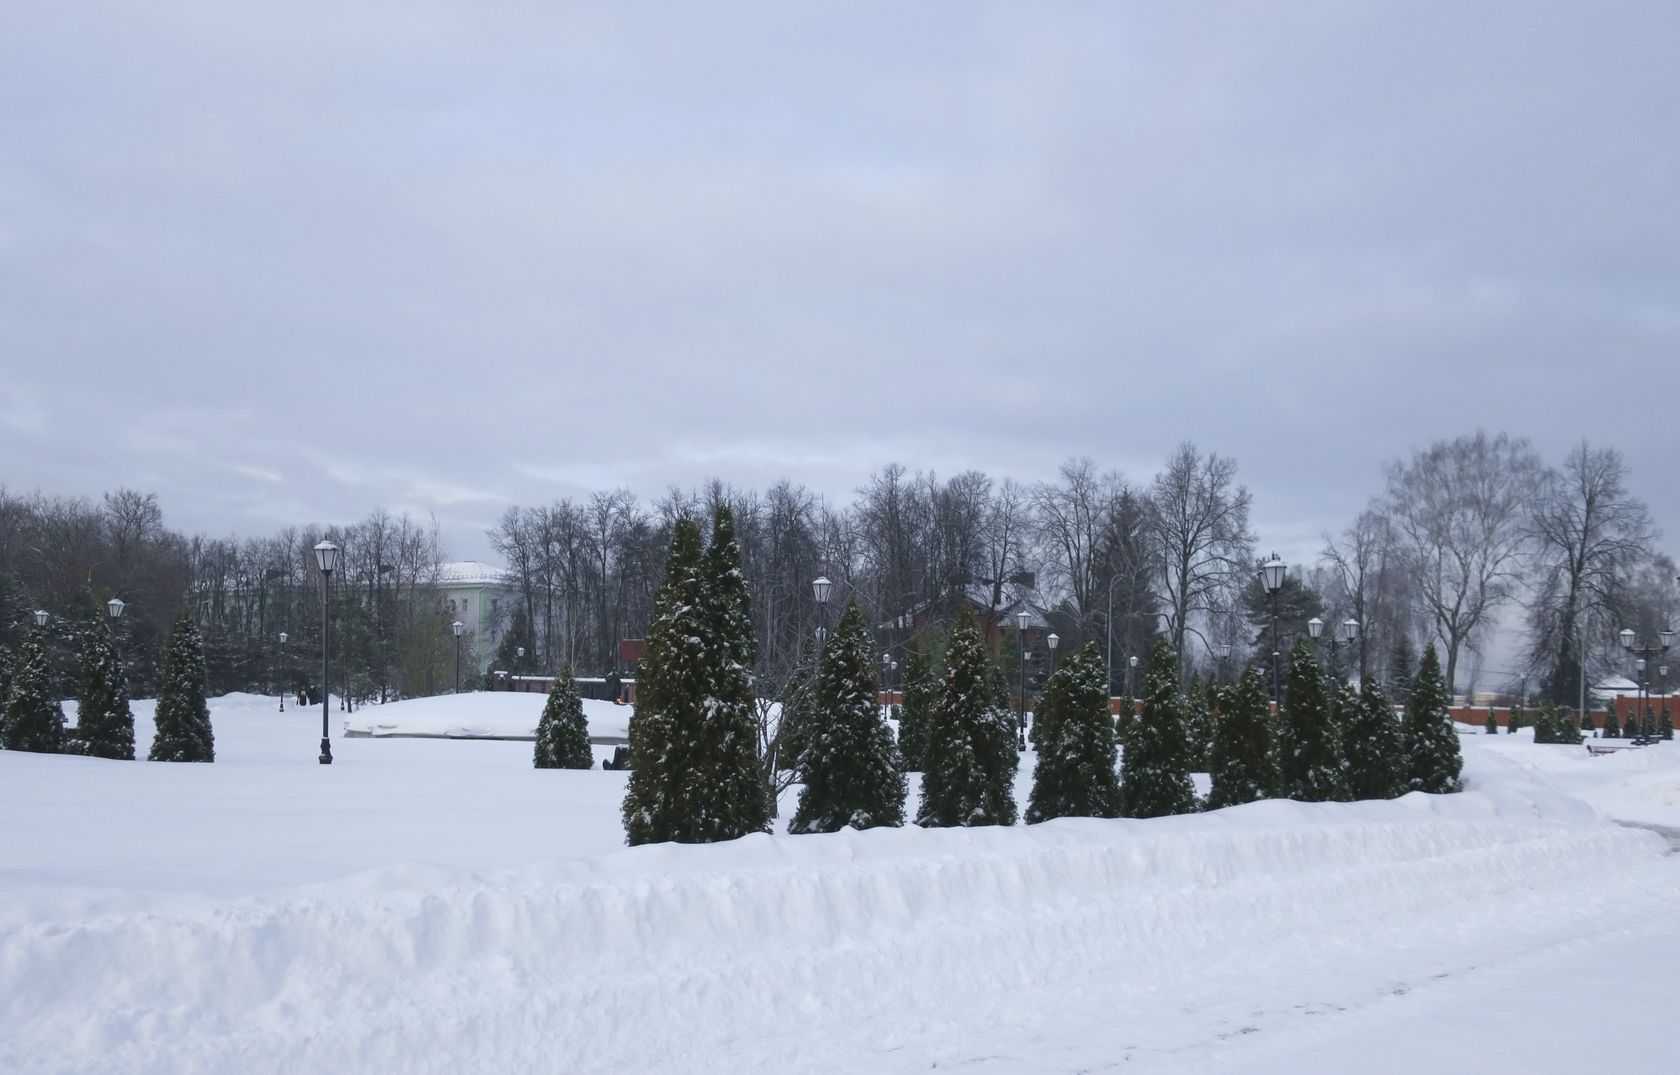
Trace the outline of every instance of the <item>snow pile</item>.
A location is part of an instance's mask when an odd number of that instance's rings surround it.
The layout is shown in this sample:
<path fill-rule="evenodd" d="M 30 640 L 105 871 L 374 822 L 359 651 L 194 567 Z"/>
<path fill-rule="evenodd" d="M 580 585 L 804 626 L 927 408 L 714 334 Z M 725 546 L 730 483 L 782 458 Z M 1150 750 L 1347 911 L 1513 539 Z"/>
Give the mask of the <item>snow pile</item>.
<path fill-rule="evenodd" d="M 380 737 L 511 738 L 532 740 L 548 695 L 540 693 L 505 692 L 476 692 L 457 695 L 445 695 L 363 707 L 351 714 L 333 714 L 342 718 L 342 728 L 349 735 Z M 591 738 L 598 742 L 627 742 L 629 719 L 634 707 L 593 699 L 582 700 Z"/>

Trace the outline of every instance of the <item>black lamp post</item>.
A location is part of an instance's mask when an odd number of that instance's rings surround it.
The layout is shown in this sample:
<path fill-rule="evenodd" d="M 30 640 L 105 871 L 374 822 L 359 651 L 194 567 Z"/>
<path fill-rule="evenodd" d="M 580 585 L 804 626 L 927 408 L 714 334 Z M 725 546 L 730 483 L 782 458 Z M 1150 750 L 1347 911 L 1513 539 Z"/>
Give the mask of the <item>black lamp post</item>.
<path fill-rule="evenodd" d="M 1279 647 L 1279 598 L 1288 566 L 1274 553 L 1270 560 L 1261 565 L 1259 572 L 1263 586 L 1270 596 L 1272 607 L 1272 633 L 1273 703 L 1281 704 L 1280 654 Z"/>
<path fill-rule="evenodd" d="M 49 615 L 46 610 L 39 609 L 34 611 L 33 618 L 35 625 L 39 628 L 44 628 L 49 619 Z"/>
<path fill-rule="evenodd" d="M 281 631 L 278 636 L 279 644 L 279 690 L 280 702 L 279 711 L 284 713 L 287 688 L 285 673 L 286 669 L 285 650 L 289 637 L 287 632 Z"/>
<path fill-rule="evenodd" d="M 880 681 L 881 693 L 881 703 L 884 714 L 889 710 L 890 701 L 888 695 L 890 679 L 890 671 L 893 665 L 890 654 L 884 652 L 881 657 L 881 677 Z"/>
<path fill-rule="evenodd" d="M 1635 664 L 1639 685 L 1638 735 L 1636 741 L 1649 742 L 1657 732 L 1646 715 L 1649 704 L 1649 682 L 1647 674 L 1649 662 L 1659 656 L 1668 652 L 1674 633 L 1671 628 L 1665 627 L 1659 633 L 1660 645 L 1636 646 L 1635 632 L 1628 627 L 1619 631 L 1619 639 L 1626 650 L 1636 657 Z"/>
<path fill-rule="evenodd" d="M 525 654 L 525 648 L 521 646 L 516 648 L 516 662 L 514 671 L 515 675 L 522 674 L 523 668 L 523 661 Z"/>
<path fill-rule="evenodd" d="M 1050 655 L 1050 674 L 1054 675 L 1056 664 L 1056 655 L 1059 642 L 1059 636 L 1054 633 L 1050 633 L 1046 640 Z"/>
<path fill-rule="evenodd" d="M 320 746 L 319 763 L 329 766 L 332 762 L 329 729 L 330 689 L 330 591 L 331 577 L 338 564 L 340 548 L 330 541 L 323 541 L 314 547 L 317 564 L 323 575 L 322 634 L 322 735 Z"/>
<path fill-rule="evenodd" d="M 461 680 L 461 663 L 460 654 L 461 640 L 464 630 L 464 625 L 462 621 L 456 620 L 450 625 L 455 642 L 455 674 L 454 693 L 459 695 Z"/>
<path fill-rule="evenodd" d="M 1020 679 L 1018 723 L 1018 751 L 1024 751 L 1026 747 L 1026 722 L 1027 672 L 1027 654 L 1026 631 L 1030 617 L 1028 611 L 1023 609 L 1016 614 L 1020 646 Z"/>
<path fill-rule="evenodd" d="M 1126 691 L 1128 704 L 1132 704 L 1134 700 L 1133 691 L 1133 679 L 1136 668 L 1139 662 L 1138 656 L 1130 655 L 1127 661 L 1127 670 Z M 1135 714 L 1135 705 L 1131 705 L 1133 712 L 1127 713 L 1128 717 Z"/>
<path fill-rule="evenodd" d="M 1219 643 L 1214 646 L 1214 650 L 1218 664 L 1218 679 L 1222 684 L 1227 680 L 1228 660 L 1233 647 L 1230 643 Z"/>
<path fill-rule="evenodd" d="M 820 617 L 820 623 L 817 634 L 819 645 L 819 651 L 825 647 L 828 634 L 827 623 L 827 610 L 832 588 L 832 582 L 823 574 L 813 581 L 812 586 L 813 597 L 819 607 Z"/>

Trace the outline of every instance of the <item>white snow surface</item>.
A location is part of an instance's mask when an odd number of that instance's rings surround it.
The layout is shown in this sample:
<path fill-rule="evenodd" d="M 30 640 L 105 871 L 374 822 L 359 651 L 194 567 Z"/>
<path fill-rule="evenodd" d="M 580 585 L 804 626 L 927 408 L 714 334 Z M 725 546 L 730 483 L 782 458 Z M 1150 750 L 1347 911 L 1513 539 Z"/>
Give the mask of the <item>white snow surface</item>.
<path fill-rule="evenodd" d="M 532 769 L 528 742 L 334 738 L 335 765 L 315 764 L 320 709 L 275 713 L 273 699 L 236 696 L 212 701 L 218 762 L 175 765 L 0 753 L 0 1071 L 13 1072 L 919 1071 L 951 1067 L 982 1072 L 1167 1071 L 1675 1071 L 1680 1051 L 1665 1002 L 1680 943 L 1674 912 L 1680 864 L 1661 835 L 1615 823 L 1617 816 L 1680 830 L 1680 755 L 1671 744 L 1601 758 L 1517 736 L 1466 738 L 1467 792 L 1360 804 L 1261 803 L 1212 813 L 1146 821 L 1073 819 L 1013 828 L 755 836 L 723 845 L 623 848 L 618 813 L 626 773 Z M 484 726 L 505 695 L 454 699 L 465 725 Z M 135 704 L 140 752 L 151 742 L 150 703 Z M 395 721 L 436 704 L 436 699 L 381 707 Z M 1033 758 L 1026 755 L 1018 790 L 1024 808 Z M 1573 1014 L 1605 1015 L 1591 1034 Z"/>
<path fill-rule="evenodd" d="M 334 710 L 332 716 L 345 731 L 378 737 L 429 736 L 456 738 L 524 737 L 532 739 L 548 697 L 544 692 L 477 692 L 412 700 L 396 704 L 364 706 L 347 715 Z M 591 739 L 626 740 L 632 707 L 595 699 L 581 700 Z"/>

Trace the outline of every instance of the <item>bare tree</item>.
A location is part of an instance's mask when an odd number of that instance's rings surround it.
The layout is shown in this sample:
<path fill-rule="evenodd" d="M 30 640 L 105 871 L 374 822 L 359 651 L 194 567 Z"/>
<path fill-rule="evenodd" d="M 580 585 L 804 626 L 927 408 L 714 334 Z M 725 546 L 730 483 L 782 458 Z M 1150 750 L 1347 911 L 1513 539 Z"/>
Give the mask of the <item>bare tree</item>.
<path fill-rule="evenodd" d="M 1460 652 L 1478 643 L 1493 613 L 1513 597 L 1532 538 L 1523 518 L 1540 482 L 1541 464 L 1526 439 L 1480 433 L 1438 442 L 1389 468 L 1385 507 L 1397 534 L 1402 557 L 1435 634 L 1446 650 L 1445 673 L 1450 691 L 1454 686 Z"/>
<path fill-rule="evenodd" d="M 1236 461 L 1210 452 L 1204 457 L 1191 441 L 1181 444 L 1152 485 L 1150 525 L 1166 611 L 1168 635 L 1184 669 L 1185 639 L 1194 619 L 1232 609 L 1251 570 L 1254 539 L 1249 529 L 1250 492 L 1236 482 Z"/>
<path fill-rule="evenodd" d="M 1377 657 L 1387 652 L 1387 642 L 1396 630 L 1410 630 L 1403 594 L 1403 573 L 1398 568 L 1393 527 L 1387 516 L 1375 505 L 1360 513 L 1338 538 L 1326 532 L 1321 558 L 1332 570 L 1336 587 L 1320 587 L 1337 611 L 1344 611 L 1361 625 L 1357 641 L 1357 669 L 1362 681 L 1369 675 Z"/>
<path fill-rule="evenodd" d="M 1036 536 L 1051 583 L 1068 599 L 1083 621 L 1103 605 L 1104 595 L 1097 592 L 1101 582 L 1102 552 L 1110 532 L 1111 510 L 1124 484 L 1115 472 L 1099 473 L 1089 457 L 1066 460 L 1059 469 L 1059 481 L 1037 483 L 1032 492 Z"/>

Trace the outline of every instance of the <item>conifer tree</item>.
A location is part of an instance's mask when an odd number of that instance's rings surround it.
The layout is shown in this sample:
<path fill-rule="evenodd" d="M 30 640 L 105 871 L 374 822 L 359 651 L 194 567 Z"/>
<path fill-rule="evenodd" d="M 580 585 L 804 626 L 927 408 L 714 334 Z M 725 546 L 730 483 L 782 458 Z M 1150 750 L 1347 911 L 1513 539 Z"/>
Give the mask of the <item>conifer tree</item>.
<path fill-rule="evenodd" d="M 926 827 L 1009 825 L 1016 821 L 1014 781 L 1018 766 L 1013 719 L 1006 707 L 998 706 L 983 639 L 970 613 L 963 612 L 948 639 L 939 693 L 927 717 L 924 747 L 924 771 L 916 824 Z"/>
<path fill-rule="evenodd" d="M 1533 741 L 1537 744 L 1551 744 L 1557 742 L 1554 715 L 1548 703 L 1537 710 L 1532 721 L 1533 735 Z"/>
<path fill-rule="evenodd" d="M 925 741 L 928 716 L 939 689 L 934 662 L 930 654 L 919 649 L 911 652 L 907 658 L 903 694 L 903 704 L 900 710 L 898 742 L 901 761 L 907 771 L 922 771 L 924 766 Z"/>
<path fill-rule="evenodd" d="M 592 769 L 594 764 L 587 723 L 582 704 L 573 679 L 573 669 L 569 664 L 556 679 L 538 723 L 534 753 L 535 768 Z"/>
<path fill-rule="evenodd" d="M 1358 800 L 1394 798 L 1405 790 L 1406 770 L 1399 723 L 1393 705 L 1375 676 L 1367 678 L 1362 685 L 1358 705 L 1345 729 L 1348 764 L 1348 788 L 1351 798 Z"/>
<path fill-rule="evenodd" d="M 1401 631 L 1397 635 L 1388 657 L 1386 668 L 1386 677 L 1389 689 L 1389 697 L 1396 699 L 1404 699 L 1409 697 L 1418 661 L 1410 636 L 1407 632 Z"/>
<path fill-rule="evenodd" d="M 870 634 L 866 620 L 854 603 L 850 603 L 824 649 L 820 664 L 813 709 L 817 731 L 805 756 L 805 784 L 788 831 L 795 834 L 835 832 L 849 826 L 857 829 L 903 825 L 907 785 L 891 730 L 880 713 Z"/>
<path fill-rule="evenodd" d="M 802 642 L 796 664 L 787 678 L 782 694 L 778 731 L 777 769 L 802 773 L 800 761 L 806 749 L 814 723 L 810 716 L 818 658 L 813 639 L 808 636 Z"/>
<path fill-rule="evenodd" d="M 1279 749 L 1280 793 L 1282 797 L 1309 802 L 1340 801 L 1347 799 L 1347 766 L 1338 722 L 1331 720 L 1322 674 L 1310 643 L 1306 638 L 1298 638 L 1290 657 L 1290 672 L 1283 702 Z"/>
<path fill-rule="evenodd" d="M 1264 799 L 1271 795 L 1277 784 L 1267 679 L 1258 666 L 1250 664 L 1235 687 L 1224 692 L 1221 712 L 1217 720 L 1211 763 L 1212 786 L 1207 805 L 1210 810 Z"/>
<path fill-rule="evenodd" d="M 1552 717 L 1554 733 L 1554 742 L 1566 745 L 1580 745 L 1582 741 L 1581 732 L 1572 712 L 1559 708 L 1553 707 Z"/>
<path fill-rule="evenodd" d="M 1195 812 L 1196 800 L 1191 776 L 1184 705 L 1179 693 L 1179 673 L 1176 655 L 1167 640 L 1161 638 L 1153 649 L 1144 679 L 1143 709 L 1135 723 L 1122 761 L 1122 792 L 1125 817 L 1147 818 Z"/>
<path fill-rule="evenodd" d="M 155 712 L 155 736 L 148 756 L 151 761 L 185 762 L 214 762 L 214 738 L 205 693 L 205 661 L 201 636 L 190 618 L 182 612 L 171 632 L 166 651 L 161 689 Z"/>
<path fill-rule="evenodd" d="M 1484 723 L 1484 734 L 1489 735 L 1497 735 L 1499 731 L 1496 716 L 1494 709 L 1490 706 L 1487 711 L 1486 717 Z"/>
<path fill-rule="evenodd" d="M 1215 735 L 1214 696 L 1217 689 L 1194 678 L 1185 697 L 1187 734 L 1188 764 L 1193 772 L 1209 772 L 1211 767 L 1211 756 Z"/>
<path fill-rule="evenodd" d="M 1117 768 L 1117 753 L 1113 720 L 1109 708 L 1106 667 L 1093 642 L 1073 653 L 1049 679 L 1040 708 L 1041 736 L 1026 820 L 1029 824 L 1064 816 L 1119 817 L 1122 806 Z"/>
<path fill-rule="evenodd" d="M 1449 708 L 1450 698 L 1433 645 L 1425 648 L 1418 673 L 1406 706 L 1402 729 L 1402 739 L 1407 765 L 1407 789 L 1432 793 L 1447 793 L 1459 791 L 1462 759 Z"/>
<path fill-rule="evenodd" d="M 80 658 L 80 675 L 78 695 L 78 723 L 76 735 L 78 751 L 94 757 L 132 761 L 135 757 L 134 723 L 127 693 L 126 674 L 105 618 L 96 616 L 84 630 Z"/>
<path fill-rule="evenodd" d="M 1663 740 L 1673 740 L 1674 734 L 1672 717 L 1666 705 L 1663 705 L 1659 721 L 1659 734 Z"/>
<path fill-rule="evenodd" d="M 1580 725 L 1582 732 L 1589 735 L 1597 731 L 1590 710 L 1582 711 Z"/>
<path fill-rule="evenodd" d="M 60 703 L 52 692 L 52 674 L 43 642 L 43 631 L 38 628 L 25 635 L 14 660 L 5 707 L 5 720 L 0 742 L 6 749 L 42 753 L 59 753 L 65 750 L 67 739 L 64 714 Z"/>
<path fill-rule="evenodd" d="M 702 618 L 703 636 L 711 650 L 711 693 L 707 696 L 691 778 L 695 783 L 695 801 L 700 804 L 698 838 L 707 843 L 769 830 L 772 818 L 763 762 L 759 754 L 752 675 L 756 648 L 748 593 L 730 507 L 721 504 L 714 513 L 712 539 L 702 561 L 705 601 Z"/>
<path fill-rule="evenodd" d="M 1621 730 L 1617 712 L 1613 703 L 1607 705 L 1602 734 L 1604 738 L 1621 738 Z"/>
<path fill-rule="evenodd" d="M 636 704 L 628 724 L 632 766 L 622 810 L 628 844 L 670 841 L 697 842 L 689 773 L 704 701 L 711 686 L 710 659 L 700 623 L 705 594 L 701 570 L 700 533 L 692 518 L 677 519 L 664 580 L 656 594 L 643 660 L 638 667 Z"/>

